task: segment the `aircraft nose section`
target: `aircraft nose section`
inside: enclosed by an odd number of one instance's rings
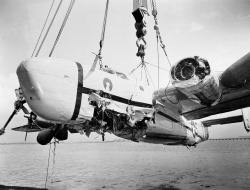
[[[18,67],[16,72],[18,76],[19,82],[25,95],[26,95],[25,97],[27,101],[30,100],[38,100],[41,94],[42,94],[42,90],[39,85],[39,81],[36,81],[37,78],[35,74],[34,73],[36,70],[34,66],[32,64],[33,61],[31,60],[26,60],[22,62],[21,63]]]
[[[61,59],[49,58],[31,58],[21,62],[17,69],[17,74],[19,81],[24,97],[32,111],[42,118],[47,120],[56,121],[63,121],[71,119],[75,106],[77,94],[77,89],[79,82],[79,68],[78,70],[79,65],[75,62]],[[82,76],[84,72],[81,70]],[[83,82],[81,79],[81,83]]]

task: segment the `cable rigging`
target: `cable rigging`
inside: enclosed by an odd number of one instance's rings
[[[46,19],[41,32],[39,36],[38,40],[34,49],[31,57],[33,57],[35,50],[37,49],[37,51],[35,55],[36,58],[40,52],[41,49],[43,45],[52,26],[60,8],[62,4],[63,0],[60,0],[52,18],[48,27],[38,48],[38,50],[37,47],[43,32],[46,25],[55,1],[56,0],[53,0],[53,1]],[[72,9],[75,2],[75,0],[71,0],[70,4],[69,5],[66,13],[62,24],[58,33],[56,39],[50,52],[49,57],[51,57],[58,42],[62,32],[65,26]]]
[[[164,43],[163,42],[160,32],[159,28],[158,23],[157,15],[158,13],[155,0],[151,0],[152,15],[154,16],[155,25],[154,28],[156,32],[157,44],[157,51],[158,67],[158,90],[159,88],[159,78],[160,74],[159,70],[160,66],[158,65],[160,65],[159,48],[158,49],[159,45],[159,41],[160,43],[160,45],[163,50],[168,62],[170,67],[171,67],[171,64],[166,51],[165,47],[166,47]]]
[[[109,4],[109,0],[107,0],[106,3],[106,5],[104,17],[102,29],[100,43],[99,41],[99,46],[100,46],[98,55],[96,55],[96,58],[100,59],[99,60],[99,64],[101,69],[102,67],[102,50],[104,43],[105,35],[107,20],[108,10]]]
[[[136,56],[140,57],[141,58],[141,62],[137,68],[140,66],[141,66],[141,82],[142,80],[142,73],[144,69],[145,77],[146,81],[149,86],[149,81],[147,76],[146,67],[144,60],[145,54],[145,50],[147,47],[147,43],[144,37],[147,33],[146,26],[146,22],[144,18],[144,16],[145,14],[149,16],[149,14],[147,10],[148,8],[147,4],[147,0],[137,1],[139,0],[134,0],[134,10],[132,13],[136,22],[134,26],[135,26],[136,32],[136,36],[137,38],[136,43],[138,50]],[[135,69],[131,71],[131,75],[135,70],[137,69]]]
[[[60,0],[60,1],[55,12],[51,21],[44,36],[42,41],[39,47],[35,56],[36,57],[37,57],[44,43],[45,39],[46,39],[49,32],[54,21],[59,9],[61,5],[63,0]],[[46,22],[45,23],[46,25]]]
[[[55,48],[60,37],[65,25],[66,25],[67,20],[71,12],[73,6],[75,2],[75,0],[71,0],[71,1],[66,14],[65,16],[62,24],[56,39],[53,46],[51,51],[49,55],[50,58],[51,56],[52,55]]]
[[[31,56],[32,58],[34,54],[36,49],[41,37],[43,32],[48,20],[50,14],[55,1],[56,0],[52,0],[54,1],[52,3],[49,11],[44,24],[38,39],[36,43],[35,47]]]
[[[147,47],[147,43],[145,39],[145,35],[147,34],[146,27],[146,22],[144,18],[144,14],[149,15],[148,11],[147,0],[134,0],[134,10],[132,13],[136,21],[135,25],[136,31],[136,36],[138,39],[136,40],[136,44],[138,48],[138,51],[136,55],[141,58],[141,62],[139,66],[135,69],[131,71],[131,75],[140,65],[142,70],[145,69],[144,70],[146,78],[146,81],[148,81],[148,76],[151,78],[148,71],[146,70],[145,59],[144,60],[145,54],[145,50]],[[154,20],[155,24],[154,28],[156,32],[157,45],[157,49],[158,65],[157,64],[158,72],[158,90],[159,88],[159,78],[160,74],[159,69],[161,68],[160,65],[159,47],[159,43],[164,52],[165,55],[170,66],[171,68],[171,64],[166,51],[160,32],[158,24],[157,15],[158,14],[155,0],[150,0],[151,4],[152,14],[154,16]],[[142,77],[142,71],[141,72],[141,79]],[[152,83],[154,86],[153,82]]]
[[[105,33],[107,21],[108,9],[109,4],[109,0],[107,0],[106,3],[106,5],[104,17],[102,30],[101,37],[99,44],[100,47],[99,50],[98,54],[96,54],[92,52],[92,53],[96,55],[96,56],[93,63],[91,68],[90,70],[85,77],[85,79],[88,78],[89,75],[94,71],[95,71],[96,66],[99,59],[99,64],[101,69],[103,67],[102,64],[102,50],[104,43]]]

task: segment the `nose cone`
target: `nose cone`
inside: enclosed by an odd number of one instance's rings
[[[76,100],[78,81],[78,68],[76,62],[61,59],[49,58],[31,58],[21,62],[17,69],[17,73],[20,84],[25,98],[28,104],[32,111],[42,118],[46,120],[57,121],[62,121],[69,120],[72,116],[74,109]]]

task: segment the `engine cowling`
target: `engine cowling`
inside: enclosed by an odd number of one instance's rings
[[[212,76],[210,66],[207,60],[196,56],[194,57],[190,57],[183,59],[175,64],[170,71],[170,76],[173,87],[174,86],[181,92],[187,96],[191,100],[197,103],[210,106],[215,105],[221,100],[222,91],[219,85],[219,81],[217,76]]]

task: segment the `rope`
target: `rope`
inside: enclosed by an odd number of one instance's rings
[[[75,0],[71,0],[71,1],[66,14],[61,27],[58,34],[53,46],[53,47],[49,55],[50,58],[60,37],[65,25],[66,25],[67,20],[71,12],[73,6],[75,2]]]
[[[45,185],[45,190],[46,188],[47,182],[49,169],[50,155],[51,148],[51,144],[50,142],[49,153],[48,159],[47,170],[46,178]]]
[[[55,138],[53,144],[54,144],[54,148],[52,152],[53,154],[53,165],[52,169],[53,167],[52,171],[52,175],[51,184],[53,183],[53,179],[54,171],[55,163],[56,149],[56,144],[57,142]]]
[[[50,8],[49,12],[46,19],[41,32],[38,39],[32,54],[31,57],[33,57],[35,51],[40,40],[42,34],[44,30],[46,24],[49,16],[50,14],[55,1],[56,0],[53,0],[53,1]]]
[[[59,3],[55,13],[54,14],[54,15],[48,28],[41,43],[35,56],[36,57],[37,57],[41,49],[41,47],[42,47],[45,40],[52,25],[56,16],[61,5],[63,0],[60,0],[60,3]]]

